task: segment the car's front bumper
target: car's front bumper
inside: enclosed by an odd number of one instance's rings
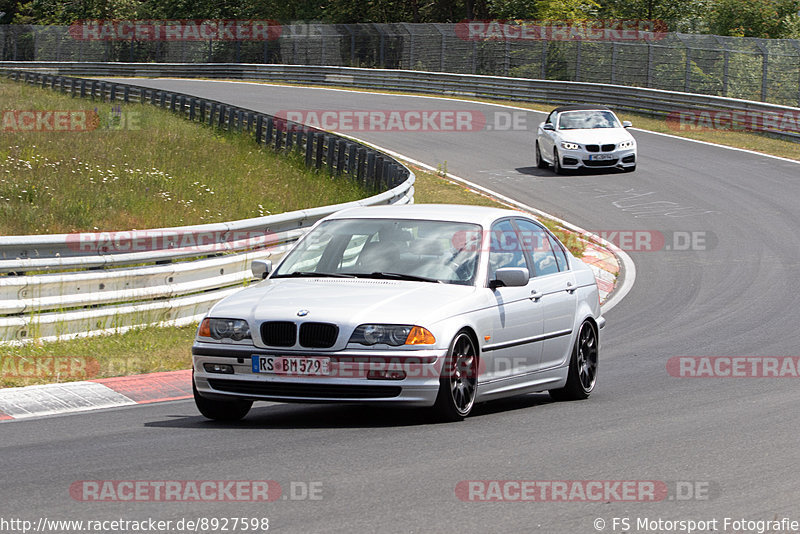
[[[196,342],[192,349],[195,387],[203,397],[223,399],[239,398],[254,400],[312,403],[359,403],[416,406],[432,406],[438,393],[442,366],[447,353],[447,349],[405,350],[347,350],[335,352],[309,351],[301,353],[286,351],[275,351],[254,347]],[[326,376],[305,376],[259,373],[252,372],[252,355],[319,357],[330,358],[330,374]],[[383,379],[367,378],[370,371],[404,371],[404,379]],[[204,366],[208,364],[227,364],[233,368],[233,374],[210,372]]]
[[[575,150],[562,150],[559,154],[562,168],[571,169],[587,168],[591,169],[604,168],[625,168],[635,166],[638,158],[635,148],[631,148],[605,152],[589,152],[583,149]]]

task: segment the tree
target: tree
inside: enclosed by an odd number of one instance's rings
[[[709,19],[709,29],[713,34],[745,37],[778,38],[791,37],[798,28],[797,14],[800,9],[800,1],[796,0],[716,0],[712,7]]]

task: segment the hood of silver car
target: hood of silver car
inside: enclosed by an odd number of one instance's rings
[[[263,282],[243,290],[219,302],[210,312],[210,316],[248,319],[252,324],[268,320],[332,322],[341,325],[355,325],[371,322],[376,323],[415,324],[424,326],[455,314],[468,311],[477,304],[468,305],[479,290],[472,286],[387,280],[327,278],[280,278]]]

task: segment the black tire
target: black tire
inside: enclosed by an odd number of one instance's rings
[[[252,401],[240,400],[225,401],[206,398],[201,396],[197,390],[193,380],[193,394],[196,405],[201,414],[208,419],[220,421],[238,421],[245,417],[251,408],[253,403]]]
[[[453,340],[440,379],[440,387],[433,410],[437,420],[445,422],[453,422],[462,420],[468,416],[474,404],[477,386],[478,355],[475,343],[470,335],[465,331],[460,331]]]
[[[554,149],[553,160],[553,169],[555,174],[560,175],[565,175],[565,170],[561,166],[560,160],[557,149]]]
[[[535,159],[537,168],[544,169],[549,167],[548,163],[542,158],[538,141],[538,139],[535,143]]]
[[[583,321],[574,345],[569,365],[568,377],[565,387],[548,391],[552,399],[559,401],[582,400],[588,398],[596,385],[598,358],[598,340],[596,328],[590,321]]]

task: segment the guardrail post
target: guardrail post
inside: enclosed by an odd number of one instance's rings
[[[366,171],[366,149],[362,147],[357,150],[357,164],[356,179],[361,186],[365,185],[366,181],[365,175]]]
[[[358,146],[354,143],[348,143],[347,169],[347,173],[352,177],[353,176],[356,165],[357,150]]]
[[[326,140],[326,136],[322,133],[318,133],[315,135],[316,139],[316,155],[315,168],[319,169],[322,165],[323,161],[324,145]]]
[[[217,127],[220,129],[224,129],[226,118],[228,111],[229,107],[224,105],[218,105],[218,122]]]
[[[346,166],[346,150],[347,148],[345,140],[340,140],[338,144],[338,152],[336,166],[338,176],[341,176],[345,170]]]
[[[335,154],[336,140],[335,138],[329,137],[327,140],[327,148],[326,161],[328,169],[328,173],[331,177],[333,175]]]
[[[110,93],[109,98],[111,102],[114,102],[116,99],[117,85],[113,82],[110,87]]]
[[[286,145],[285,147],[287,151],[291,151],[293,148],[293,144],[295,132],[295,127],[296,125],[287,121],[286,124]]]
[[[199,104],[199,122],[205,124],[206,120],[206,100],[204,99],[200,99]]]
[[[190,98],[189,105],[189,120],[194,121],[196,118],[196,99],[194,98]]]
[[[174,112],[177,111],[178,94],[172,93],[170,94],[169,105],[170,111]]]
[[[376,189],[380,189],[383,182],[384,158],[381,156],[377,156],[375,162],[375,176],[374,185]]]
[[[272,138],[275,125],[274,124],[274,119],[270,116],[267,120],[266,137],[265,135],[264,144],[269,146],[272,142]]]
[[[311,168],[313,161],[314,136],[315,138],[314,132],[307,130],[305,136],[305,166]]]
[[[374,152],[370,151],[367,155],[367,161],[365,177],[365,186],[371,188],[375,188],[375,172],[376,156]]]
[[[274,149],[277,151],[281,149],[283,140],[283,132],[280,123],[276,125],[275,132]]]
[[[253,112],[249,111],[247,113],[247,117],[246,128],[247,132],[251,132],[253,128],[255,118],[255,114]]]
[[[259,113],[256,118],[255,133],[255,140],[258,145],[261,145],[262,141],[263,126],[263,122],[264,116]]]
[[[241,132],[244,128],[244,114],[243,110],[239,109],[237,112],[237,131]]]

